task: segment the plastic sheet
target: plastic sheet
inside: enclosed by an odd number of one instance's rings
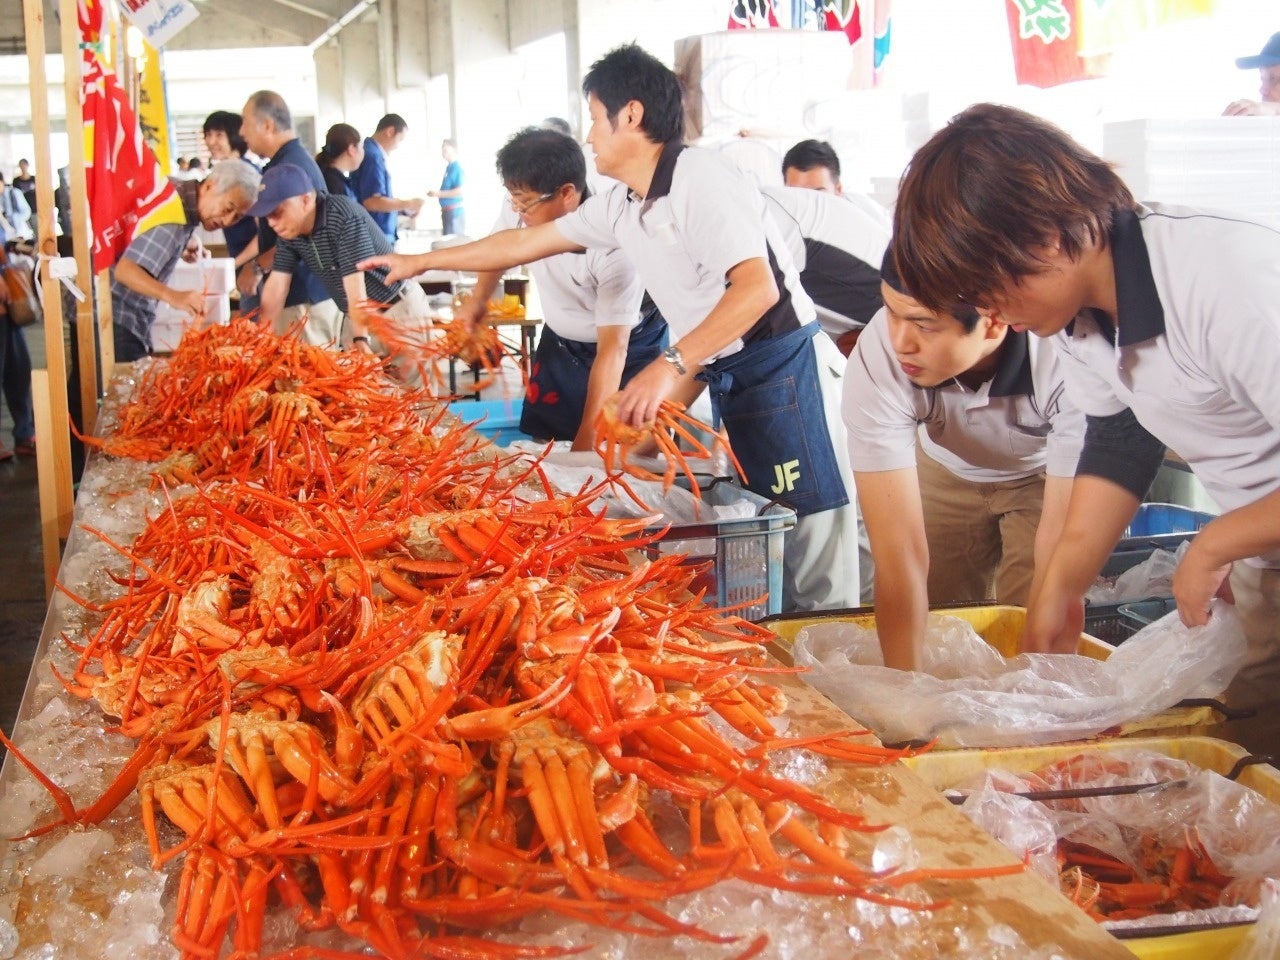
[[[1102,578],[1086,592],[1086,600],[1090,603],[1113,603],[1129,599],[1157,596],[1171,596],[1173,576],[1191,541],[1183,542],[1175,552],[1159,549],[1154,550],[1147,559],[1124,571],[1114,578]]]
[[[1262,884],[1260,910],[1257,922],[1233,956],[1231,960],[1273,960],[1280,955],[1280,881],[1269,880]]]
[[[793,653],[795,664],[811,669],[805,679],[885,741],[934,740],[949,748],[1035,745],[1094,736],[1118,724],[1159,713],[1186,698],[1214,696],[1222,692],[1243,663],[1246,642],[1238,615],[1231,605],[1215,599],[1209,624],[1198,628],[1183,627],[1175,611],[1138,632],[1104,662],[1076,654],[1025,654],[1006,659],[984,642],[965,620],[931,615],[922,672],[885,669],[875,631],[839,621],[808,625],[797,633]]]
[[[1139,881],[1160,880],[1151,870],[1142,844],[1150,838],[1169,850],[1186,845],[1189,832],[1202,845],[1220,871],[1234,879],[1223,891],[1220,907],[1108,923],[1114,928],[1231,922],[1253,919],[1269,878],[1280,878],[1280,807],[1255,791],[1182,760],[1140,749],[1078,754],[1030,774],[991,769],[953,786],[967,796],[961,809],[970,819],[1019,855],[1028,857],[1033,869],[1057,885],[1058,867],[1045,848],[1059,838],[1088,844],[1132,866]],[[1131,794],[1039,802],[1013,795],[1017,792],[1117,786],[1165,782],[1165,787]],[[1280,953],[1273,951],[1256,955],[1274,960]]]

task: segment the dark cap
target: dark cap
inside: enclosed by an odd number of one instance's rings
[[[1236,61],[1237,66],[1242,69],[1263,68],[1280,65],[1280,33],[1276,33],[1271,36],[1258,55],[1239,58]]]
[[[281,164],[269,168],[262,175],[257,199],[247,212],[247,216],[262,217],[270,215],[284,200],[316,191],[316,187],[302,168],[292,164]]]

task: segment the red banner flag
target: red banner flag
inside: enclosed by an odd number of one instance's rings
[[[861,12],[857,0],[824,0],[823,10],[824,30],[844,32],[850,45],[857,42],[862,35]]]
[[[95,51],[102,35],[103,11],[100,0],[79,0],[78,13],[82,42],[82,83],[87,194],[93,230],[93,265],[96,272],[113,266],[135,235],[163,223],[183,223],[186,217],[180,200],[170,181],[160,171],[154,155],[146,143],[138,120],[114,73],[104,65]]]
[[[1007,15],[1014,58],[1015,74],[1018,83],[1046,87],[1084,78],[1086,74],[1085,64],[1079,55],[1080,34],[1076,0],[1007,0]]]
[[[774,0],[732,0],[727,29],[761,28],[780,27],[774,6]]]

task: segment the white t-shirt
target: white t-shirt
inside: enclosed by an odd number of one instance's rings
[[[914,385],[900,368],[889,340],[887,313],[882,309],[865,328],[847,362],[842,407],[852,467],[857,472],[877,472],[915,467],[917,436],[924,453],[961,478],[977,482],[1013,480],[1044,472],[1054,476],[1073,477],[1083,442],[1084,416],[1067,398],[1063,374],[1053,345],[1032,336],[1008,331],[995,375],[974,391],[954,380],[931,389]]]
[[[1280,230],[1235,215],[1153,203],[1144,205],[1136,216],[1119,217],[1109,238],[1116,278],[1118,333],[1114,346],[1108,338],[1109,329],[1086,310],[1054,341],[1063,354],[1068,388],[1074,401],[1087,415],[1108,416],[1130,408],[1142,425],[1186,461],[1211,497],[1226,511],[1248,505],[1280,488]],[[1264,557],[1267,566],[1280,566],[1280,550]]]
[[[879,270],[891,236],[887,227],[842,196],[796,187],[766,186],[761,188],[769,210],[779,224],[803,285],[816,307],[819,321],[826,332],[835,337],[866,324],[882,305]]]
[[[622,251],[617,249],[589,248],[583,253],[562,253],[531,263],[527,267],[536,285],[543,309],[545,324],[562,338],[587,343],[598,343],[597,328],[603,326],[623,326],[631,328],[638,324],[644,289],[636,272]],[[519,228],[519,217],[507,204],[494,230]]]
[[[663,150],[647,196],[641,199],[620,183],[554,222],[565,238],[584,247],[622,248],[670,326],[673,343],[700,324],[723,297],[728,270],[749,259],[768,257],[782,298],[744,338],[753,340],[794,329],[815,319],[814,306],[800,285],[797,272],[776,224],[767,216],[758,186],[717,152],[669,143]],[[703,363],[740,351],[745,339],[737,339]]]

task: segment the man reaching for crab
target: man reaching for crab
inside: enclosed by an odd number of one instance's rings
[[[304,262],[349,319],[350,342],[368,351],[371,344],[362,311],[364,303],[388,304],[386,316],[401,323],[418,322],[430,312],[426,296],[418,283],[384,279],[381,271],[367,271],[356,263],[363,258],[390,252],[390,243],[365,209],[349,197],[317,193],[305,171],[289,163],[269,168],[262,176],[260,192],[248,215],[264,218],[279,238],[272,270],[263,285],[258,322],[271,330],[284,305],[296,264]]]
[[[583,83],[593,123],[588,137],[601,173],[622,181],[553,222],[497,233],[474,243],[415,256],[382,255],[360,262],[361,269],[388,268],[388,279],[408,278],[425,269],[499,270],[557,254],[596,248],[623,250],[669,324],[672,346],[638,373],[617,396],[617,416],[637,428],[655,419],[664,400],[688,403],[708,384],[715,414],[724,423],[750,490],[793,507],[800,519],[785,541],[783,610],[813,610],[858,604],[857,522],[839,412],[841,356],[820,333],[813,304],[800,285],[795,267],[754,183],[718,153],[682,145],[683,113],[678,79],[670,69],[635,45],[615,49],[593,65]],[[829,361],[821,353],[828,345],[835,356]]]

